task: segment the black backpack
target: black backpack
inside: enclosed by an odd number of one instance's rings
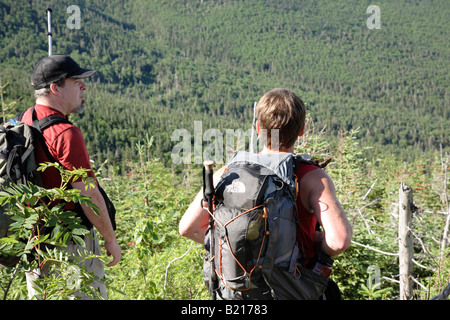
[[[230,161],[215,190],[215,208],[210,217],[213,221],[207,229],[205,237],[205,248],[210,253],[205,256],[204,267],[204,278],[206,286],[214,299],[232,300],[263,299],[297,300],[302,299],[320,299],[327,285],[327,279],[302,266],[302,255],[299,249],[296,237],[297,224],[296,183],[294,176],[296,164],[303,162],[318,165],[309,158],[291,154],[256,154],[240,151]],[[211,241],[215,247],[210,248]]]
[[[35,150],[37,141],[42,144],[45,152],[50,161],[55,161],[46,147],[44,139],[42,135],[42,130],[53,124],[63,122],[71,123],[67,119],[56,116],[51,116],[38,121],[33,107],[32,109],[33,119],[33,125],[30,126],[21,121],[24,112],[11,119],[5,124],[0,127],[0,189],[2,190],[12,184],[27,184],[29,181],[36,185],[42,185],[39,172],[37,170],[38,166],[35,160]],[[0,207],[0,239],[10,235],[9,227],[12,222],[10,216],[4,213],[5,207]],[[3,255],[0,250],[0,265],[7,267],[12,267],[19,261],[19,257]]]

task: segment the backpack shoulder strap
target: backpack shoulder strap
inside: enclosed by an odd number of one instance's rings
[[[45,129],[54,124],[59,123],[64,123],[73,124],[67,119],[59,116],[53,115],[52,115],[39,120],[38,121],[38,125],[41,132]]]
[[[316,166],[321,168],[325,168],[332,160],[331,158],[327,160],[321,159],[314,159],[309,155],[308,154],[300,155],[296,154],[294,157],[294,163],[296,167],[299,163],[304,163]]]
[[[72,124],[67,118],[55,115],[51,115],[43,118],[43,119],[38,120],[37,117],[35,110],[35,106],[31,108],[22,112],[18,114],[12,119],[10,120],[18,121],[22,121],[23,115],[29,110],[31,113],[33,123],[32,126],[39,130],[41,132],[45,129],[54,124],[59,123],[65,123]]]
[[[42,135],[43,130],[54,124],[60,123],[64,123],[73,124],[66,118],[54,115],[48,116],[42,119],[38,120],[34,107],[29,109],[31,113],[33,125],[29,127],[33,130],[32,131],[34,136],[38,139],[41,146],[46,156],[50,162],[58,162],[51,154],[45,141],[43,134]],[[24,111],[16,116],[14,119],[21,121],[23,116],[26,111]]]

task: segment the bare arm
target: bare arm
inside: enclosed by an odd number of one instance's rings
[[[330,177],[322,170],[313,170],[306,174],[301,181],[301,189],[303,193],[301,200],[305,208],[309,210],[315,214],[324,231],[322,236],[316,237],[315,241],[319,241],[321,251],[331,256],[335,256],[346,250],[350,244],[352,235],[352,229],[337,198],[334,185]]]
[[[180,221],[179,226],[179,231],[181,235],[202,244],[204,243],[204,236],[209,223],[209,215],[208,211],[202,208],[202,202],[203,194],[202,190],[200,190],[188,208]]]
[[[99,216],[87,205],[82,205],[82,208],[86,216],[103,237],[105,240],[105,248],[107,251],[108,256],[112,255],[113,259],[107,266],[114,266],[121,260],[121,249],[116,239],[115,234],[107,210],[105,202],[98,188],[90,188],[86,190],[85,185],[82,181],[77,182],[73,182],[71,187],[80,190],[81,194],[90,197],[92,202],[99,208]]]
[[[202,244],[204,243],[204,236],[209,223],[209,215],[208,211],[202,208],[203,190],[200,190],[188,208],[180,221],[179,226],[179,233],[183,236]],[[223,167],[214,174],[214,186],[216,186],[218,182],[224,171],[225,167]],[[206,201],[203,206],[207,206]]]

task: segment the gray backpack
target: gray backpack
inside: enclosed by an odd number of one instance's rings
[[[256,154],[240,151],[230,160],[224,173],[215,190],[215,209],[210,217],[213,221],[205,233],[205,249],[210,253],[205,256],[204,267],[204,277],[205,283],[213,299],[234,300],[261,299],[278,299],[282,300],[317,299],[322,295],[327,285],[327,279],[303,267],[301,254],[298,245],[296,235],[297,226],[296,185],[294,177],[296,163],[305,162],[316,165],[312,160],[292,154]],[[209,244],[213,242],[213,249]]]

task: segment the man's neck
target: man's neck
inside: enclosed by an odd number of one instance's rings
[[[276,150],[271,149],[266,146],[264,146],[263,150],[260,152],[264,154],[269,154],[286,153],[294,153],[294,146],[290,147],[292,148]]]
[[[43,98],[40,98],[36,99],[36,104],[47,106],[58,111],[64,115],[65,116],[66,114],[63,109],[58,106],[59,105],[55,103],[49,99]]]

